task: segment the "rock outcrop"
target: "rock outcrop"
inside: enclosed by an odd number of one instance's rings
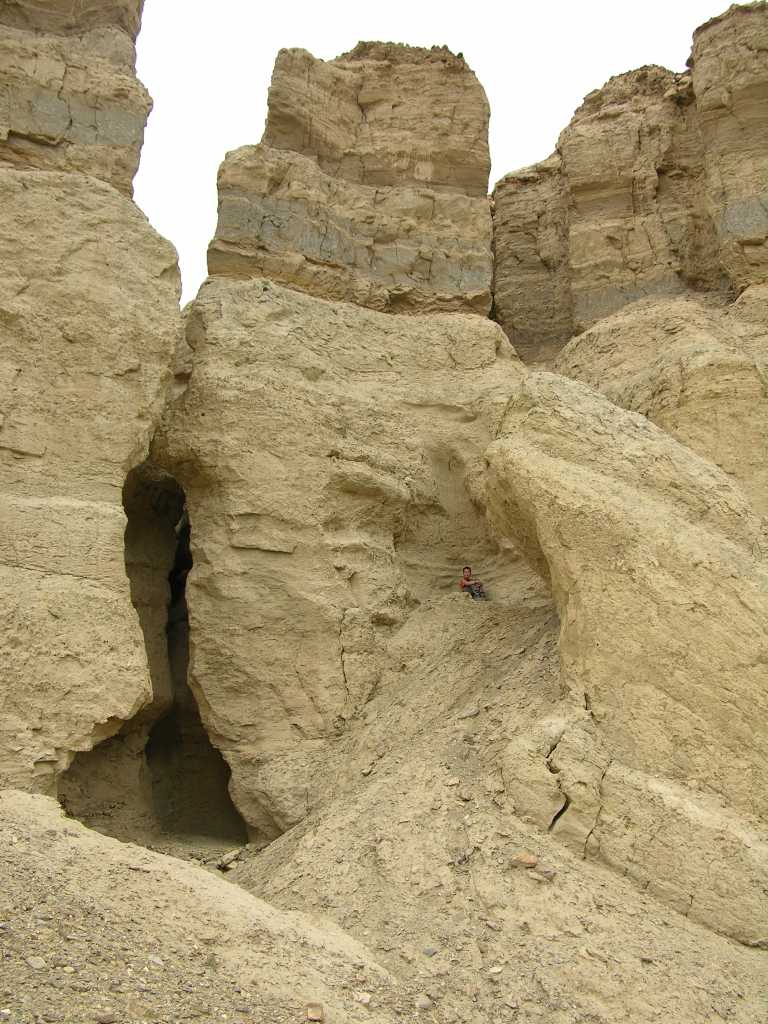
[[[463,60],[443,48],[425,50],[395,44],[359,44],[354,51],[331,62],[318,61],[304,50],[282,50],[277,59],[269,99],[269,114],[262,144],[230,153],[219,172],[219,222],[209,250],[209,272],[216,276],[265,277],[318,296],[348,301],[389,312],[461,311],[487,313],[490,308],[490,216],[486,196],[489,161],[487,140],[488,108],[484,92]]]
[[[0,261],[0,787],[0,864],[9,1015],[83,1022],[173,1017],[400,1022],[415,1013],[450,1024],[495,1021],[756,1021],[764,1007],[768,866],[766,474],[764,204],[766,4],[733,9],[697,32],[690,74],[650,67],[618,77],[588,97],[547,162],[506,177],[489,205],[486,96],[460,55],[383,43],[363,43],[333,62],[288,49],[277,57],[263,142],[228,155],[219,174],[220,208],[208,279],[180,322],[175,257],[127,198],[149,100],[132,75],[140,2],[16,1],[0,11]],[[18,790],[43,790],[95,829],[227,871],[240,890],[188,865],[103,838],[60,816],[50,799]],[[495,207],[495,315],[529,361],[554,364],[559,374],[528,372],[490,311],[490,207]],[[481,574],[491,601],[473,601],[456,587],[465,562]]]
[[[129,192],[149,103],[132,73],[133,38],[138,26],[139,4],[20,3],[2,4],[0,52],[0,260],[4,266],[0,288],[0,638],[0,778],[3,784],[52,792],[75,752],[97,744],[153,699],[144,642],[130,599],[124,563],[122,489],[128,471],[143,459],[166,400],[180,328],[178,309],[179,280],[174,249],[151,229],[138,209],[120,191]]]
[[[270,839],[297,822],[317,800],[318,766],[329,744],[362,709],[377,686],[380,659],[388,639],[416,605],[436,591],[455,588],[464,561],[481,563],[500,600],[507,586],[511,563],[489,534],[482,509],[482,452],[495,434],[511,385],[523,371],[498,326],[467,315],[397,317],[307,296],[262,280],[240,282],[214,278],[204,286],[187,319],[195,367],[190,384],[155,443],[153,457],[183,484],[190,510],[194,564],[187,589],[191,618],[191,681],[209,731],[232,767],[236,803],[249,824]]]
[[[768,770],[768,745],[763,727],[768,677],[765,660],[768,571],[761,545],[761,521],[726,475],[635,413],[625,412],[582,385],[551,374],[530,374],[514,393],[497,441],[489,449],[488,501],[495,528],[522,546],[531,562],[551,583],[561,621],[560,653],[562,677],[571,699],[533,731],[512,744],[505,762],[517,807],[588,856],[600,856],[693,918],[748,942],[761,941],[768,853],[765,830],[768,811],[760,781]]]
[[[650,300],[630,305],[571,340],[555,361],[556,371],[592,386],[621,407],[643,414],[683,444],[716,464],[738,482],[758,512],[768,515],[768,480],[764,454],[768,440],[768,399],[766,395],[766,359],[768,352],[768,294],[765,286],[752,286],[730,307],[691,296],[662,301]]]
[[[35,2],[28,0],[11,0],[0,5],[0,163],[19,168],[83,172],[108,182],[127,195],[131,195],[132,180],[137,169],[145,124],[151,105],[148,93],[135,77],[135,41],[142,5],[138,0],[109,3]]]
[[[766,201],[765,171],[768,125],[768,59],[762,41],[768,33],[768,9],[763,2],[734,9],[697,30],[690,73],[676,74],[652,65],[614,78],[587,97],[558,141],[557,153],[546,162],[504,177],[494,189],[495,313],[512,341],[527,361],[547,361],[572,336],[633,301],[650,296],[668,296],[691,291],[740,290],[765,278]]]
[[[717,231],[721,267],[738,290],[768,278],[768,9],[764,2],[730,7],[728,12],[706,23],[695,32],[692,56],[692,77],[703,142],[707,203]]]
[[[89,747],[111,733],[151,697],[143,640],[130,602],[123,558],[124,515],[120,495],[127,470],[143,457],[164,402],[178,330],[176,253],[150,229],[139,210],[104,183],[77,175],[0,169],[0,252],[7,269],[0,287],[0,559],[2,578],[2,713],[0,768],[5,783],[49,789],[76,750]]]

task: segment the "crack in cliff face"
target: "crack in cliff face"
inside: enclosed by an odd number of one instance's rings
[[[607,773],[613,761],[610,759],[607,764],[601,775],[598,785],[598,795],[599,805],[592,825],[584,840],[582,858],[586,859],[588,855],[588,848],[590,840],[597,828],[602,814],[603,806],[603,783]],[[598,845],[599,849],[599,842],[597,839]]]
[[[347,705],[349,706],[351,701],[351,695],[345,665],[345,650],[343,636],[344,623],[346,614],[346,610],[342,615],[339,625],[338,636],[340,666],[345,692]]]
[[[70,813],[95,829],[125,840],[148,841],[156,835],[202,837],[230,845],[247,841],[246,829],[228,794],[230,770],[219,751],[212,746],[187,679],[190,631],[185,582],[192,567],[191,528],[183,490],[173,476],[150,463],[144,463],[129,473],[124,490],[124,503],[128,520],[125,536],[125,564],[131,587],[131,597],[143,633],[153,699],[125,723],[117,736],[78,756],[61,781],[60,799]]]

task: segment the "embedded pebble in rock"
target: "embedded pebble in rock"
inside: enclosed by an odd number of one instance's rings
[[[521,851],[513,856],[510,861],[510,866],[515,867],[520,867],[528,869],[537,867],[538,859],[536,855],[526,851]]]

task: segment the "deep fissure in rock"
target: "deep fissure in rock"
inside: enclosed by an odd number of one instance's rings
[[[209,739],[187,680],[189,656],[189,619],[185,586],[192,563],[190,543],[191,529],[182,488],[170,474],[148,462],[129,473],[122,496],[128,520],[125,535],[125,562],[134,606],[143,632],[153,691],[152,702],[125,724],[118,735],[77,756],[60,782],[59,797],[68,811],[94,828],[122,839],[150,842],[169,837],[219,841],[233,846],[247,841],[246,828],[228,794],[229,767]]]

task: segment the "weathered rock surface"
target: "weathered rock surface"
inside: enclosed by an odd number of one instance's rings
[[[258,854],[248,849],[228,877],[276,905],[330,918],[363,942],[376,938],[379,961],[402,979],[415,979],[441,1020],[483,1022],[508,1016],[528,1021],[555,1019],[571,1024],[587,1019],[653,1021],[670,1012],[687,1024],[706,1018],[712,1006],[748,1024],[761,1003],[765,952],[742,948],[659,904],[658,899],[563,844],[524,818],[526,808],[517,802],[516,783],[525,765],[503,757],[511,739],[528,736],[540,718],[562,704],[557,654],[557,622],[536,593],[521,589],[509,603],[466,602],[458,595],[439,596],[417,608],[392,639],[379,688],[338,748],[340,771],[327,777],[326,799],[319,810]],[[531,851],[538,859],[534,872],[513,865],[519,851]],[[668,876],[658,863],[653,881],[662,883]],[[461,717],[470,705],[479,712],[470,719]]]
[[[723,15],[710,21],[695,32],[692,56],[693,80],[704,148],[708,205],[717,229],[721,266],[738,289],[768,279],[768,8],[764,2],[740,6],[734,5]]]
[[[232,282],[215,278],[204,286],[189,316],[187,335],[196,365],[190,383],[154,447],[154,458],[182,482],[190,510],[194,564],[187,589],[191,620],[191,683],[210,733],[232,768],[234,799],[249,824],[270,838],[298,821],[315,802],[318,763],[328,743],[365,704],[377,685],[380,655],[390,634],[417,604],[436,590],[455,589],[462,564],[476,560],[497,597],[503,599],[514,561],[490,537],[482,510],[482,451],[493,437],[511,386],[522,371],[499,327],[481,318],[455,315],[401,318],[317,299],[262,281]]]
[[[485,195],[489,163],[487,141],[488,108],[484,92],[463,60],[442,49],[426,50],[389,44],[360,44],[353,52],[333,62],[317,61],[304,50],[281,50],[275,68],[269,99],[269,114],[262,144],[229,153],[219,173],[219,223],[208,253],[211,274],[235,277],[266,276],[299,290],[392,312],[461,311],[487,313],[490,308],[490,213]]]
[[[489,217],[485,206],[475,198],[418,188],[354,186],[323,173],[311,158],[261,145],[239,149],[227,157],[219,173],[220,208],[216,235],[208,252],[209,272],[215,276],[244,277],[260,275],[317,296],[348,301],[387,312],[489,311]]]
[[[560,137],[555,157],[502,179],[494,190],[494,298],[497,317],[520,352],[530,361],[548,360],[570,337],[631,302],[650,296],[669,296],[690,291],[740,289],[766,278],[765,154],[768,150],[768,105],[763,101],[768,85],[768,59],[761,41],[768,33],[768,8],[762,3],[732,10],[696,32],[692,72],[679,75],[653,65],[612,78],[604,87],[590,94]]]
[[[111,185],[80,175],[0,168],[0,486],[0,779],[21,788],[55,790],[69,811],[115,835],[200,859],[283,909],[310,912],[324,934],[188,867],[102,839],[60,819],[40,796],[0,796],[0,858],[6,1016],[93,1022],[198,1015],[247,1021],[313,1019],[402,1021],[416,1012],[451,1024],[492,1020],[754,1022],[763,1010],[766,906],[766,627],[764,363],[766,319],[759,233],[760,148],[730,129],[728,110],[762,130],[760,5],[704,27],[691,76],[650,67],[613,80],[586,100],[551,161],[509,177],[496,191],[497,312],[530,359],[548,359],[577,326],[595,323],[560,355],[561,377],[526,373],[499,326],[486,320],[490,266],[485,95],[461,59],[441,50],[366,43],[334,62],[284,50],[276,65],[264,142],[229,155],[220,172],[220,217],[208,281],[186,314],[186,345],[178,345],[174,256]],[[92,109],[137,111],[132,46],[139,4],[7,4],[7,78],[14,121],[0,160],[87,170],[126,191],[132,141],[71,140],[39,128],[53,89],[86,125]],[[465,562],[481,574],[492,600],[472,602],[455,585]],[[720,103],[714,86],[733,70],[734,91]],[[750,286],[727,308],[725,291]]]
[[[570,281],[571,271],[568,262],[568,229],[567,196],[558,155],[553,155],[549,160],[506,176],[495,186],[493,218],[494,229],[493,294],[495,314],[521,355],[528,361],[545,361],[551,358],[573,333],[573,300]]]
[[[512,791],[519,808],[588,855],[600,855],[696,919],[748,942],[759,940],[766,909],[763,905],[768,865],[767,807],[761,782],[768,767],[768,743],[762,723],[768,691],[765,658],[768,573],[761,547],[761,524],[738,489],[713,464],[680,445],[641,416],[621,410],[582,385],[546,373],[528,376],[513,394],[499,438],[489,450],[488,502],[496,529],[523,546],[530,560],[551,582],[562,625],[560,648],[562,676],[573,702],[510,747],[505,770],[519,772]],[[664,880],[655,874],[666,863]]]
[[[0,287],[0,568],[2,575],[2,636],[0,773],[5,784],[49,789],[56,772],[67,766],[73,751],[86,748],[114,731],[151,696],[143,640],[130,602],[123,558],[122,486],[128,469],[145,451],[163,403],[178,329],[178,277],[174,250],[151,230],[142,214],[108,185],[76,175],[0,169],[0,254],[5,270]]]
[[[135,40],[138,33],[144,0],[4,0],[0,14],[0,23],[24,29],[61,34],[81,35],[96,29],[118,27]]]
[[[98,177],[130,196],[151,100],[134,75],[134,38],[138,28],[140,4],[134,0],[129,3],[100,4],[46,3],[3,3],[0,14],[3,30],[0,39],[0,163],[22,168],[81,172]]]
[[[664,301],[649,300],[629,306],[573,339],[557,357],[555,370],[592,386],[621,407],[643,414],[682,443],[711,460],[739,483],[757,511],[768,515],[768,478],[764,454],[768,445],[768,402],[765,385],[768,353],[768,296],[766,287],[752,286],[734,303],[727,307],[690,296]]]
[[[490,112],[484,91],[464,60],[444,47],[427,49],[392,43],[361,42],[349,53],[329,62],[318,61],[304,49],[281,50],[276,61],[269,96],[269,109],[263,142],[269,146],[315,157],[321,169],[333,177],[376,187],[419,186],[481,198],[486,197],[490,162],[487,133]]]

